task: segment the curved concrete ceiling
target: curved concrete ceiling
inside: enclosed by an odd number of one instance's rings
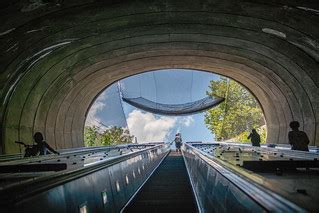
[[[128,76],[151,70],[167,68],[188,68],[218,73],[232,78],[241,83],[254,93],[263,107],[268,129],[267,143],[287,143],[288,124],[292,120],[298,120],[309,136],[312,145],[319,145],[319,71],[319,4],[310,2],[281,0],[282,1],[209,0],[195,1],[191,0],[125,1],[112,1],[105,3],[98,1],[81,0],[64,2],[59,0],[45,1],[1,1],[1,19],[6,21],[0,25],[1,103],[1,143],[3,151],[10,154],[19,150],[14,140],[31,142],[34,131],[44,132],[48,143],[57,148],[66,148],[83,146],[83,129],[87,111],[95,97],[107,86],[115,81]]]

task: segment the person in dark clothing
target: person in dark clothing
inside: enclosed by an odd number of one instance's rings
[[[308,147],[309,141],[309,139],[306,133],[302,131],[299,130],[300,125],[298,121],[292,121],[289,126],[293,130],[289,132],[288,135],[289,145],[290,143],[292,147],[291,148],[292,150],[309,151]]]
[[[252,131],[248,137],[249,140],[250,138],[252,145],[252,146],[256,146],[260,147],[260,136],[257,132],[256,129],[252,129]]]
[[[42,133],[38,132],[36,132],[33,137],[35,142],[36,142],[36,145],[28,145],[28,146],[25,151],[25,157],[35,156],[40,155],[45,155],[49,153],[59,154],[59,153],[49,146],[44,140]]]
[[[175,135],[175,139],[174,140],[176,148],[176,152],[181,152],[181,148],[180,150],[182,144],[182,140],[181,135],[182,134],[178,133]]]

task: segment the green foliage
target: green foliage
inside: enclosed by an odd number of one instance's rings
[[[264,125],[264,121],[263,114],[262,110],[255,98],[248,90],[236,82],[232,80],[222,76],[219,80],[215,80],[211,81],[210,90],[206,93],[209,95],[216,95],[221,97],[225,97],[225,101],[216,107],[211,109],[206,112],[205,117],[205,121],[206,125],[210,131],[215,134],[215,140],[225,140],[237,138],[240,141],[245,142],[249,141],[247,137],[252,128],[257,128]],[[265,132],[261,137],[261,140],[265,142],[266,134]]]
[[[266,139],[267,133],[266,125],[263,126],[258,129],[257,128],[257,132],[259,132],[261,140],[261,144],[265,144],[266,143]]]
[[[119,127],[114,126],[105,130],[104,131],[101,136],[102,137],[101,144],[104,146],[110,145],[114,145],[123,144],[132,143],[134,136],[130,136],[129,131],[126,129]]]
[[[100,134],[97,127],[85,127],[85,131],[84,137],[85,135],[84,141],[86,146],[106,146],[124,144],[132,143],[134,136],[130,136],[129,132],[127,129],[120,127],[113,126],[111,127],[106,129],[101,133]]]
[[[85,146],[89,147],[90,146],[95,146],[96,141],[98,136],[97,129],[99,129],[95,126],[91,127],[85,127],[84,132],[84,140]]]
[[[235,142],[241,142],[245,143],[250,142],[250,139],[248,139],[248,135],[251,133],[249,131],[245,131],[241,133],[232,140]]]
[[[247,131],[245,131],[241,133],[237,136],[231,139],[230,141],[236,142],[249,143],[251,142],[250,139],[247,138],[248,136],[251,132]],[[259,128],[256,128],[257,133],[260,135],[261,143],[261,144],[265,144],[266,142],[266,127],[265,125]]]

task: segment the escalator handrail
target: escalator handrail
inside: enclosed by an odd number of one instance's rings
[[[39,177],[14,185],[4,189],[0,190],[0,206],[3,205],[27,198],[34,195],[48,190],[49,189],[62,184],[79,178],[103,169],[139,155],[143,153],[158,149],[168,149],[167,144],[161,144],[150,147],[131,153],[127,153],[120,156],[115,157],[111,159],[106,159],[96,164],[75,170],[65,171],[58,172],[52,175]]]
[[[74,148],[70,149],[66,149],[56,150],[60,153],[59,157],[62,157],[66,155],[78,155],[93,152],[99,152],[112,150],[129,148],[133,147],[148,146],[154,146],[154,144],[150,144],[146,143],[147,144],[127,144],[112,146],[89,147]],[[57,157],[57,155],[53,154],[44,155],[25,158],[20,154],[16,154],[15,153],[16,157],[10,158],[9,156],[7,161],[4,156],[0,161],[0,165],[9,165],[25,163],[29,163],[41,160],[41,161],[53,159]]]
[[[185,144],[186,147],[191,150],[193,154],[194,154],[198,157],[203,160],[210,166],[214,168],[214,169],[248,196],[268,211],[273,212],[307,212],[295,204],[277,194],[250,180],[249,180],[242,175],[221,164],[220,160],[209,154],[199,149],[194,147],[190,144]]]

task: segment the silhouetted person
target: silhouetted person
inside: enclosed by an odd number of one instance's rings
[[[256,146],[260,147],[260,136],[257,132],[256,129],[252,129],[252,131],[248,137],[249,140],[250,138],[252,145],[252,146]]]
[[[36,132],[33,137],[36,144],[37,145],[28,145],[28,146],[25,151],[25,157],[35,156],[40,155],[45,155],[51,152],[52,153],[59,154],[59,153],[49,146],[44,140],[42,133],[38,132]]]
[[[178,133],[175,135],[175,139],[174,140],[176,148],[176,152],[181,152],[181,148],[180,150],[182,144],[182,140],[181,135],[182,134]]]
[[[288,133],[289,145],[290,143],[292,147],[291,148],[292,150],[309,151],[308,147],[309,141],[307,134],[304,132],[299,130],[300,125],[298,121],[292,121],[289,126],[293,130]]]

